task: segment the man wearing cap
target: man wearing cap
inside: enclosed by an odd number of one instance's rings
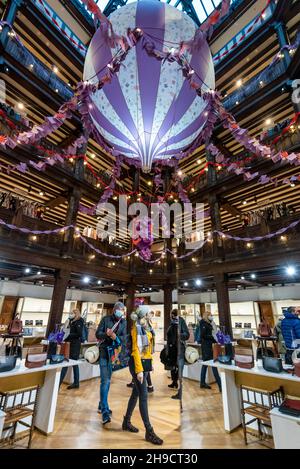
[[[100,399],[98,408],[98,412],[102,414],[102,420],[103,426],[111,421],[111,411],[108,404],[108,397],[112,373],[112,366],[109,354],[109,348],[113,346],[116,341],[120,341],[123,345],[125,343],[127,330],[126,321],[124,317],[125,311],[125,305],[121,302],[116,302],[113,309],[113,314],[103,317],[97,329],[96,334],[97,339],[99,339],[99,352],[100,374]]]

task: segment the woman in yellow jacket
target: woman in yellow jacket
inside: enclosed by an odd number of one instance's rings
[[[147,327],[147,322],[145,317],[148,311],[148,306],[141,305],[137,310],[136,313],[132,313],[131,318],[133,322],[131,330],[131,356],[129,362],[129,369],[133,379],[134,385],[128,404],[127,411],[123,421],[122,429],[136,434],[139,430],[131,424],[131,418],[138,399],[140,412],[146,431],[145,440],[157,445],[162,445],[163,441],[155,433],[149,419],[148,406],[147,375],[152,369],[153,336],[151,332]]]

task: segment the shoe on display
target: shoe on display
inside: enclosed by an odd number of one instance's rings
[[[79,388],[79,384],[73,384],[75,383],[72,384],[68,386],[67,385],[67,389],[78,389]]]
[[[138,433],[139,431],[139,429],[133,426],[128,418],[124,417],[122,425],[122,430],[124,431],[128,431],[134,433]]]
[[[180,400],[180,396],[178,392],[177,394],[176,394],[172,396],[171,397],[171,398],[176,400]]]
[[[153,393],[154,391],[154,387],[152,386],[148,386],[147,389],[148,393]]]
[[[178,384],[173,382],[174,383],[172,383],[169,385],[167,386],[170,388],[176,388],[177,389],[178,388]]]
[[[163,440],[156,435],[153,429],[153,428],[146,430],[145,439],[149,442],[156,445],[161,445],[163,444]]]
[[[211,389],[211,385],[210,387],[209,385],[205,383],[206,384],[200,384],[200,388],[205,389]]]
[[[103,415],[102,416],[102,424],[104,425],[111,422],[111,419],[109,414],[105,414]]]

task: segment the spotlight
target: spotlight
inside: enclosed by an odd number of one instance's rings
[[[286,269],[286,273],[290,276],[294,276],[296,273],[296,268],[293,266],[288,266]]]
[[[99,286],[102,282],[102,280],[98,280],[97,283]]]
[[[86,276],[83,278],[83,282],[86,284],[88,284],[90,281],[90,277]]]
[[[31,269],[30,268],[26,268],[25,271],[26,275],[27,274],[31,272]]]
[[[187,287],[188,286],[188,282],[184,282],[184,286]]]
[[[245,277],[243,276],[241,276],[241,280],[245,280]]]
[[[199,279],[196,280],[196,285],[199,286],[203,285],[202,284],[202,281]]]
[[[25,107],[23,103],[19,102],[17,105],[18,109],[23,110],[24,110]]]
[[[58,74],[59,70],[57,66],[53,66],[53,72],[56,74]]]
[[[38,270],[37,275],[41,275],[41,271],[39,271]]]
[[[256,274],[252,273],[251,275],[251,279],[256,279]]]
[[[237,80],[236,85],[239,89],[243,84],[243,83],[242,79],[238,79],[240,80]]]

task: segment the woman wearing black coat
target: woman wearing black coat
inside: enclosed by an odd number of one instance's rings
[[[68,336],[66,337],[65,342],[70,342],[70,359],[77,360],[79,359],[84,325],[84,321],[79,310],[75,309],[69,316],[69,324],[70,332]],[[79,369],[78,365],[73,365],[73,383],[66,388],[69,389],[79,388]],[[69,367],[64,367],[61,372],[60,381],[60,386],[63,381],[65,377]]]
[[[187,325],[183,318],[178,315],[178,309],[173,309],[171,313],[171,322],[169,327],[167,331],[167,341],[168,357],[173,366],[171,372],[172,383],[167,387],[174,388],[178,388],[178,378],[179,380],[179,389],[177,393],[171,397],[174,399],[182,399],[182,378],[185,360],[185,343],[189,338],[190,334]]]
[[[202,314],[202,318],[200,322],[200,332],[202,353],[202,357],[203,361],[213,360],[213,345],[216,341],[213,336],[213,328],[212,324],[213,318],[210,312],[206,311]],[[206,382],[207,365],[202,365],[201,372],[200,383],[200,387],[206,389],[212,389]],[[212,370],[218,386],[221,393],[221,382],[219,374],[217,368],[213,366]]]

